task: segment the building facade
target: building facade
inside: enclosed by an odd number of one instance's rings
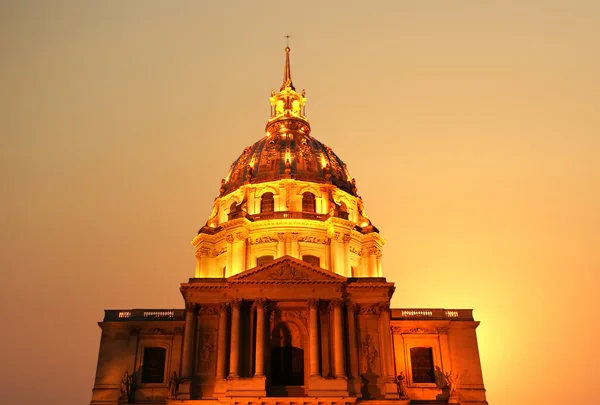
[[[102,332],[97,369],[91,404],[146,403],[191,404],[351,404],[362,402],[375,404],[440,403],[487,405],[478,350],[475,322],[469,309],[392,309],[389,303],[396,287],[382,276],[381,251],[385,242],[369,219],[348,168],[332,150],[311,136],[311,127],[304,114],[305,92],[298,93],[292,83],[289,46],[285,51],[284,80],[279,92],[270,92],[271,115],[266,124],[266,135],[240,154],[223,180],[209,219],[192,241],[196,254],[195,276],[180,286],[186,309],[107,310],[100,325]]]

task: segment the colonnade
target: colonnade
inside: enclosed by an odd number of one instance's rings
[[[359,306],[353,303],[346,304],[342,299],[329,300],[329,309],[332,319],[333,376],[337,379],[348,379],[347,369],[351,376],[358,377],[359,369],[358,350],[349,350],[349,356],[346,355],[345,339],[346,327],[348,328],[348,342],[351,348],[358,349],[356,322],[355,315]],[[217,341],[216,381],[240,378],[241,328],[240,320],[242,300],[236,299],[229,302],[220,304]],[[317,298],[308,301],[309,320],[308,324],[309,344],[309,374],[311,378],[321,377],[321,347],[319,309],[320,302]],[[266,318],[268,306],[266,299],[256,299],[252,306],[256,313],[255,358],[254,369],[254,377],[265,377],[265,372]],[[185,327],[181,368],[181,376],[185,379],[193,378],[194,340],[197,318],[195,314],[196,305],[186,305]],[[389,304],[379,306],[379,332],[388,330],[381,341],[382,374],[388,377],[394,375],[393,355],[391,344]],[[343,308],[347,307],[347,324],[344,320]],[[228,320],[229,310],[231,310],[230,334]],[[227,351],[229,347],[229,365],[227,374]],[[347,357],[350,363],[347,368],[346,363]]]

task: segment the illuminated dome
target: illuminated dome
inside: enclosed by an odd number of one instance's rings
[[[255,184],[290,178],[319,183],[329,183],[357,197],[355,183],[343,161],[327,146],[310,136],[310,124],[304,115],[304,107],[306,100],[304,90],[301,95],[296,92],[291,80],[289,57],[289,46],[286,50],[286,64],[283,84],[279,94],[272,91],[270,100],[271,104],[271,116],[266,126],[266,135],[250,147],[246,147],[242,153],[232,164],[226,178],[221,183],[220,196],[233,192],[244,184]]]
[[[233,163],[220,191],[221,195],[229,193],[237,189],[243,184],[268,182],[286,178],[322,183],[328,182],[349,193],[356,196],[356,188],[345,164],[331,149],[309,135],[308,127],[298,122],[297,129],[290,130],[285,126],[266,136],[251,146],[244,149],[243,153]]]
[[[251,146],[245,148],[240,156],[234,160],[226,177],[222,179],[219,194],[215,199],[212,212],[205,225],[201,227],[192,243],[196,248],[196,277],[209,278],[230,277],[286,255],[345,277],[381,277],[381,248],[385,242],[367,216],[361,197],[357,193],[356,185],[345,164],[331,149],[312,137],[310,124],[305,115],[305,91],[297,93],[292,82],[290,67],[290,48],[286,47],[283,85],[277,93],[272,89],[270,97],[271,113],[266,125],[264,136]]]

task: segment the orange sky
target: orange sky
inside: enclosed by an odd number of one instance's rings
[[[130,1],[126,2],[32,1],[0,1],[0,174],[2,182],[0,311],[2,322],[0,390],[4,402],[14,405],[39,403],[84,404],[91,400],[103,309],[183,307],[177,284],[194,275],[194,254],[189,242],[207,218],[229,164],[247,147],[264,135],[270,89],[280,86],[286,33],[291,35],[292,74],[297,89],[306,88],[312,135],[332,148],[349,166],[370,217],[388,242],[384,250],[384,274],[396,284],[394,307],[472,308],[481,323],[478,332],[485,384],[490,405],[591,403],[597,396],[596,368],[600,355],[597,339],[600,254],[600,81],[600,1],[539,0],[328,2],[277,3],[273,2]]]

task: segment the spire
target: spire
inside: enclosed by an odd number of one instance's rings
[[[290,61],[290,56],[289,58],[290,49],[288,45],[285,49],[286,55],[284,73],[284,78],[283,83],[280,89],[281,91],[285,89],[287,87],[292,88],[290,89],[295,90],[295,87],[293,85],[291,76]]]

